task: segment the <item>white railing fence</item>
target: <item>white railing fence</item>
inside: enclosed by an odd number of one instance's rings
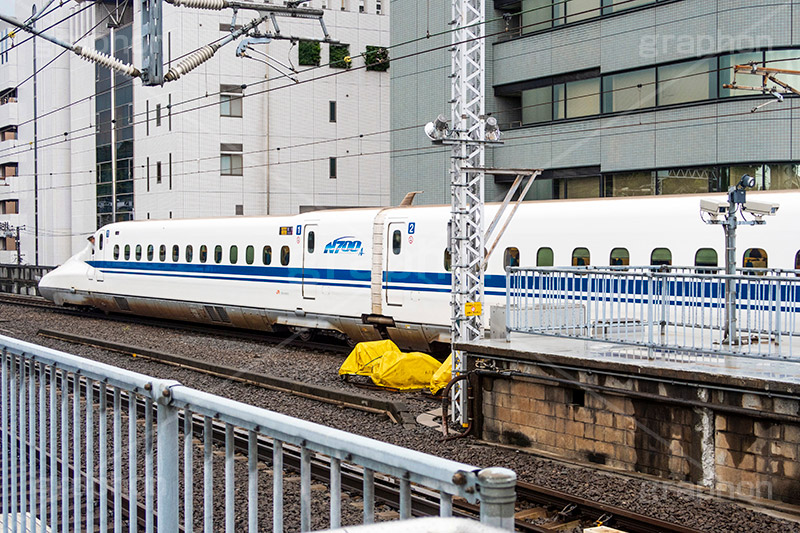
[[[376,502],[391,498],[383,493],[385,487],[399,489],[399,518],[406,519],[417,513],[452,517],[454,496],[480,505],[480,520],[484,525],[513,530],[516,474],[504,468],[480,469],[290,417],[161,380],[6,337],[0,336],[2,383],[2,531],[110,531],[237,531],[247,529],[250,533],[271,525],[273,531],[337,528],[342,525],[343,490],[363,493],[363,524],[373,523]],[[283,469],[295,460],[299,470],[300,512],[284,501],[285,481]],[[325,472],[326,491],[312,491],[312,469],[317,480]],[[264,510],[271,510],[271,524],[258,524]],[[287,525],[284,507],[293,509]]]
[[[742,269],[734,276],[727,276],[716,268],[686,267],[589,267],[549,268],[510,268],[507,273],[506,331],[599,341],[647,348],[649,356],[678,354],[691,359],[724,355],[777,359],[797,359],[800,355],[800,271]],[[730,286],[735,297],[734,307],[726,304],[726,289]]]

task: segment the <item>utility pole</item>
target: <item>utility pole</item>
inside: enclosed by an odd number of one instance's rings
[[[34,33],[32,38],[33,60],[33,105],[34,153],[34,253],[35,265],[39,266],[39,184],[38,161],[38,106],[37,97],[38,93],[37,78],[36,34]],[[32,21],[31,26],[35,27],[37,10],[35,3],[32,7]]]
[[[17,254],[17,264],[20,265],[22,264],[22,259],[20,241],[20,230],[25,229],[25,226],[17,226],[16,229],[15,243],[15,247]]]

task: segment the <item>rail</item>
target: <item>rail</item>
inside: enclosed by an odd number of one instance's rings
[[[26,523],[37,518],[52,530],[123,530],[123,516],[136,516],[136,506],[143,502],[146,509],[145,531],[197,531],[238,530],[237,515],[245,515],[248,531],[259,531],[259,506],[267,505],[263,482],[259,483],[259,441],[268,438],[272,446],[272,530],[284,531],[284,446],[300,449],[300,531],[311,531],[311,460],[330,463],[330,528],[341,527],[342,473],[356,471],[363,475],[363,523],[374,522],[376,479],[394,478],[399,488],[399,519],[410,519],[412,512],[411,484],[425,487],[437,500],[441,517],[452,517],[455,496],[480,505],[480,518],[483,525],[513,529],[516,475],[505,468],[481,469],[290,417],[183,386],[175,381],[161,380],[0,335],[2,454],[2,531],[26,531]],[[235,439],[243,433],[247,435],[246,490],[235,490]],[[215,484],[213,432],[221,425],[225,433],[223,482]],[[224,501],[223,524],[215,524],[215,506]],[[195,443],[195,426],[203,425],[201,443]],[[138,529],[135,519],[126,524],[132,532]],[[193,506],[202,493],[202,510]],[[99,485],[99,500],[95,502],[95,489]]]
[[[767,359],[800,360],[800,270],[741,269],[733,276],[724,275],[719,268],[687,267],[609,267],[530,268],[514,267],[507,270],[506,325],[507,335],[514,332],[606,342],[647,349],[648,358],[661,357],[692,360],[718,356],[737,356]]]
[[[21,265],[11,264],[0,264],[0,292],[28,295],[38,295],[38,284],[40,279],[46,274],[56,267],[44,266]]]

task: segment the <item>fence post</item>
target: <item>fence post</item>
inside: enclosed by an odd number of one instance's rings
[[[510,297],[511,289],[511,276],[510,267],[506,267],[505,278],[506,276],[506,315],[505,320],[506,324],[505,333],[505,338],[506,342],[510,342],[511,330],[511,295]]]
[[[481,470],[478,474],[478,480],[481,504],[480,509],[480,520],[482,524],[514,532],[514,517],[516,497],[515,489],[517,477],[515,472],[506,468],[494,467]]]
[[[171,392],[169,385],[178,384],[170,381],[163,388],[154,386],[154,393],[157,399],[157,472],[158,479],[157,496],[157,525],[158,531],[178,531],[179,517],[178,490],[179,486],[178,470],[179,454],[179,410],[169,404],[171,400]]]

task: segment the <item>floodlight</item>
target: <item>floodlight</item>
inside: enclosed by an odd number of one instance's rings
[[[496,118],[492,117],[488,117],[485,122],[485,139],[488,141],[493,141],[495,142],[500,140],[501,133],[498,126]]]
[[[427,123],[424,127],[424,131],[429,138],[434,141],[441,141],[447,134],[447,129],[448,121],[444,115],[440,114],[435,121]]]

